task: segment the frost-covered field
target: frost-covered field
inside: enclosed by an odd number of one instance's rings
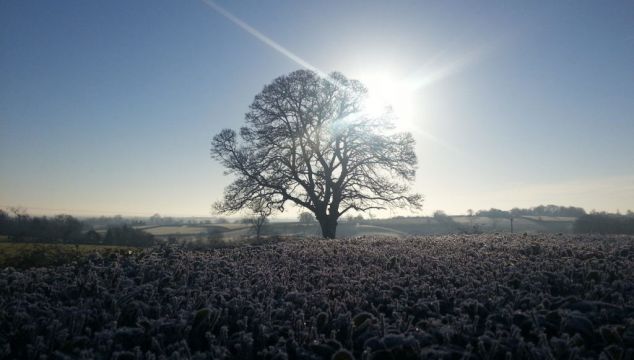
[[[169,248],[151,249],[134,255],[92,255],[88,262],[75,265],[19,271],[9,269],[0,270],[0,358],[38,358],[45,353],[51,358],[112,358],[128,359],[183,358],[346,359],[413,359],[417,358],[496,359],[589,358],[634,359],[634,237],[625,237],[484,235],[419,237],[396,239],[367,237],[332,241],[306,240],[259,247],[246,247],[197,252]]]

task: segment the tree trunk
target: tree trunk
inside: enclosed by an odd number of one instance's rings
[[[327,239],[334,239],[336,234],[337,222],[337,218],[332,216],[326,216],[318,218],[318,219],[322,232],[322,236]]]

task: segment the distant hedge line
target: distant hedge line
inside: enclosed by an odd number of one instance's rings
[[[575,233],[587,233],[610,234],[634,234],[634,217],[614,214],[589,214],[580,217],[575,221],[573,229]]]

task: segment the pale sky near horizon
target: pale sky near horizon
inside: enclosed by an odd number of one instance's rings
[[[609,211],[634,209],[634,2],[579,2],[329,1],[133,1],[24,1],[0,0],[0,207],[23,206],[33,213],[69,213],[79,215],[139,215],[206,216],[230,180],[209,156],[210,139],[223,128],[239,128],[254,96],[275,77],[308,66],[327,72],[338,71],[357,79],[396,103],[396,110],[404,119],[402,126],[415,135],[419,165],[414,190],[425,195],[423,215],[441,209],[451,214],[465,213],[467,209],[526,207],[554,204]]]

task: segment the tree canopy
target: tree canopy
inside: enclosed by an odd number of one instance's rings
[[[214,204],[216,211],[230,213],[264,204],[274,210],[283,211],[288,202],[311,211],[321,226],[323,237],[334,238],[339,217],[350,211],[363,211],[393,207],[421,207],[422,197],[409,191],[409,184],[414,180],[417,164],[413,136],[409,133],[396,131],[391,114],[387,112],[381,116],[369,116],[362,107],[368,90],[358,81],[348,79],[337,71],[325,78],[309,70],[299,70],[277,78],[256,95],[245,117],[247,124],[238,131],[225,129],[212,138],[211,155],[227,169],[226,173],[237,177],[225,190],[224,199]]]

